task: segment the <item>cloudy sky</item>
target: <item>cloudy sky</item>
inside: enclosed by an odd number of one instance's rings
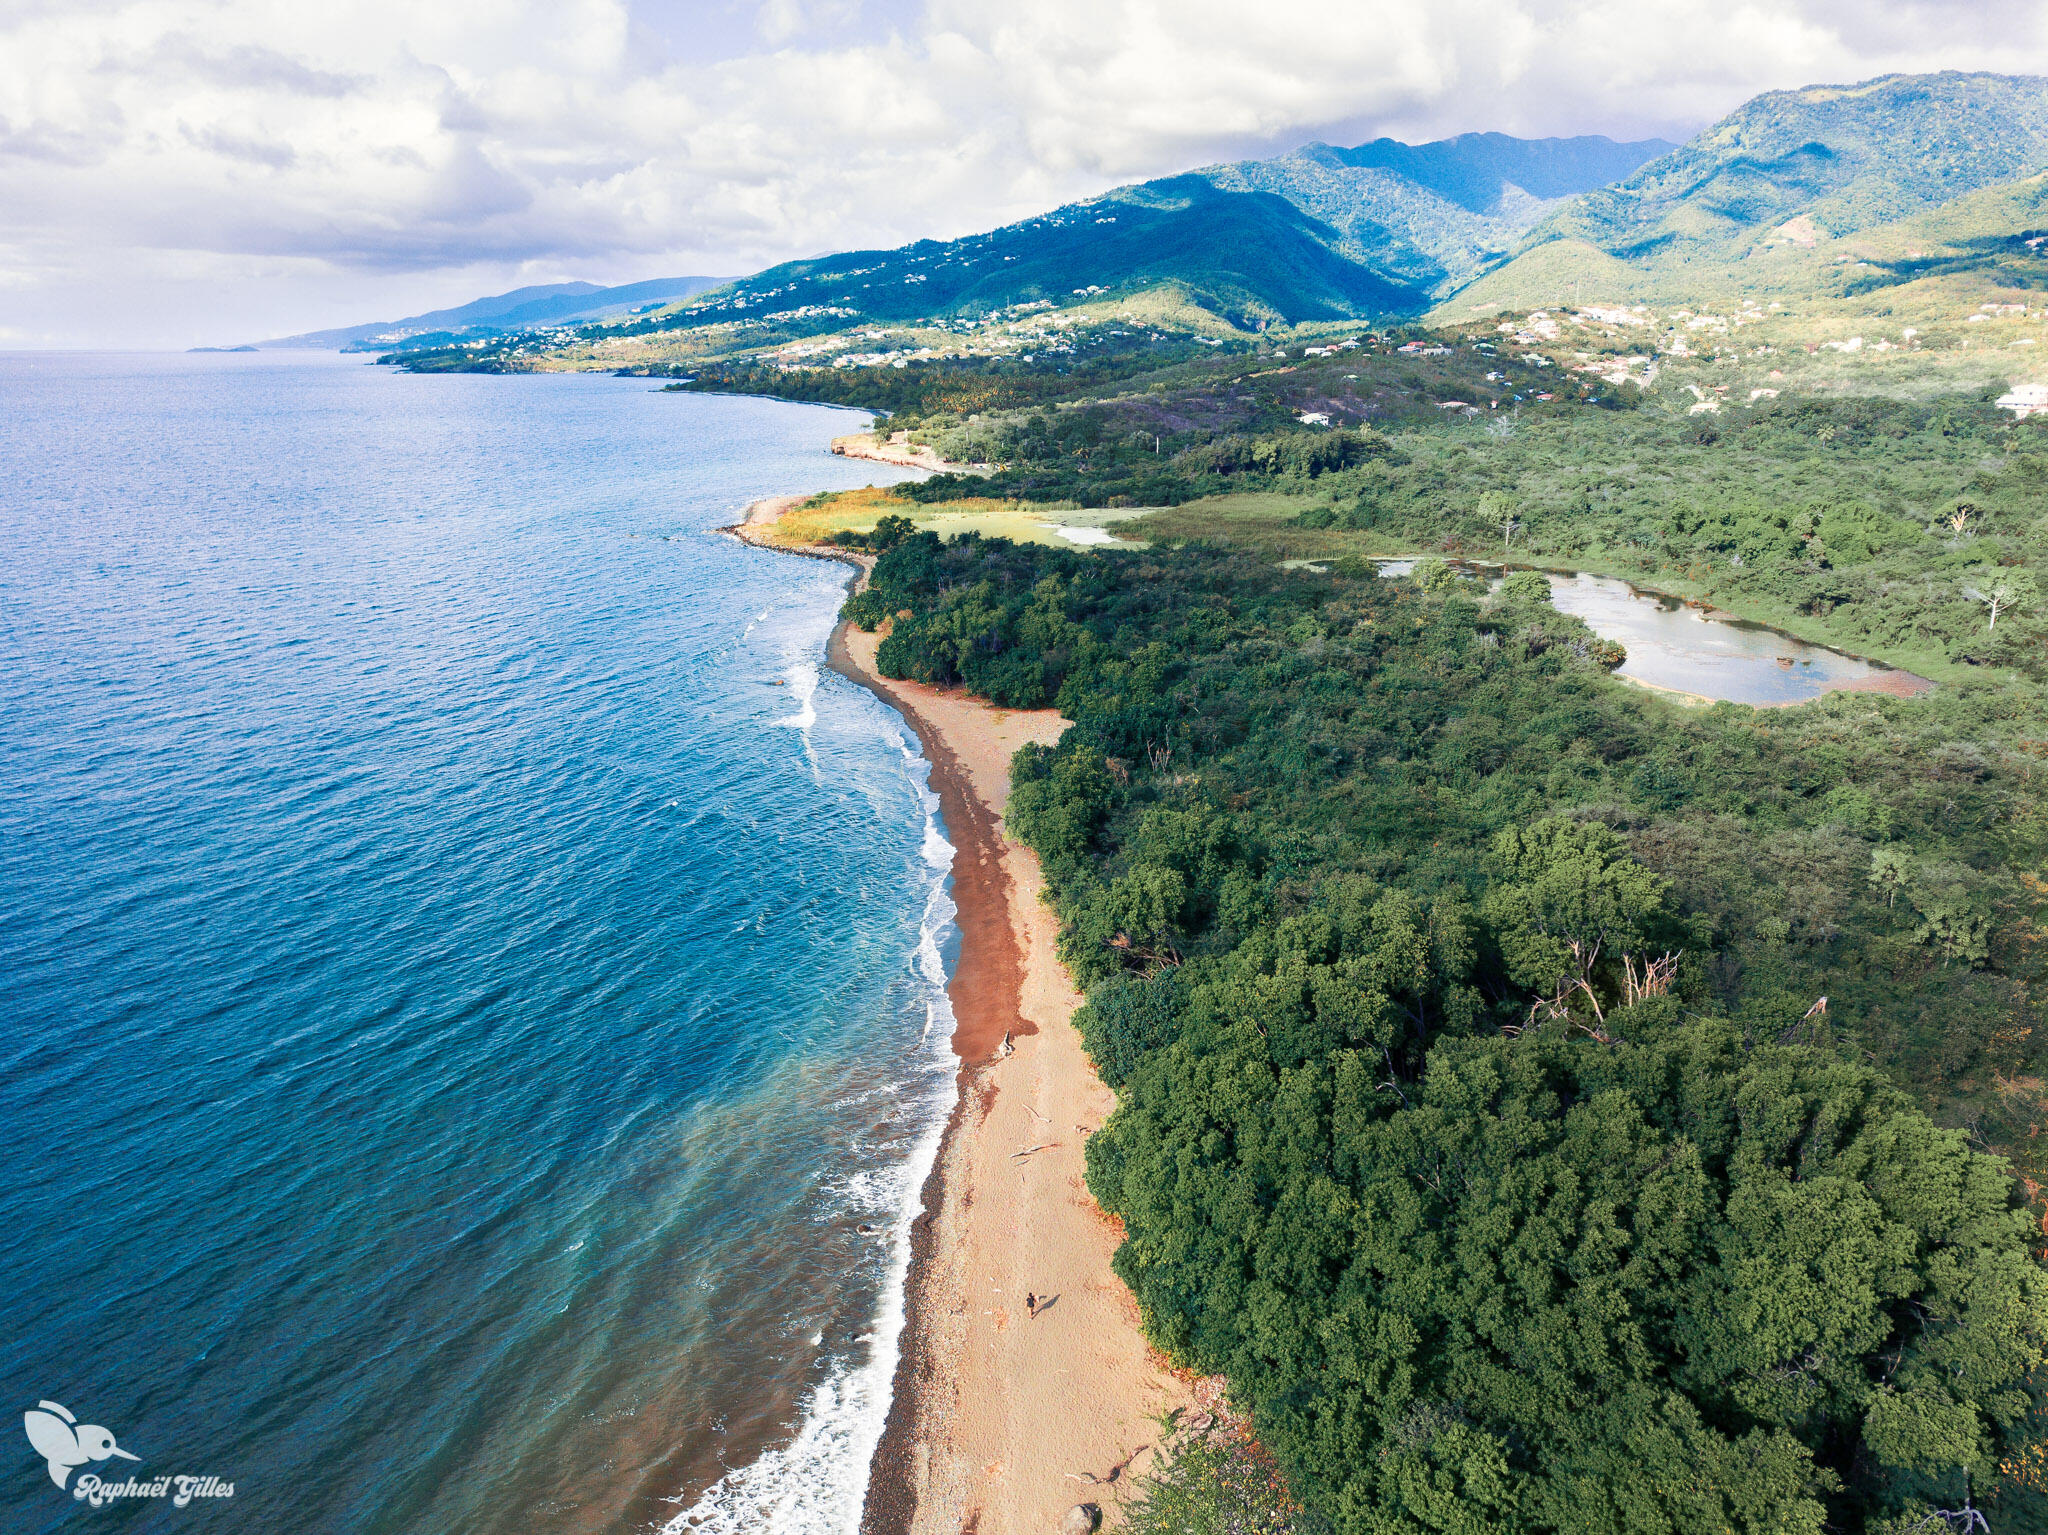
[[[0,0],[0,347],[222,343],[399,315],[530,282],[740,273],[795,255],[961,234],[1135,179],[1322,139],[1434,138],[1468,130],[1684,138],[1759,90],[1940,67],[2048,73],[2048,6],[2034,0],[861,0]]]

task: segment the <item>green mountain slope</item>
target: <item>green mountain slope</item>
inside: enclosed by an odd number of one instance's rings
[[[701,319],[707,310],[840,308],[876,319],[987,312],[1019,303],[1063,299],[1091,287],[1135,290],[1170,283],[1183,287],[1195,301],[1235,318],[1322,318],[1414,308],[1411,295],[1337,253],[1331,231],[1281,198],[1266,193],[1226,194],[1194,175],[1145,184],[1095,203],[1075,205],[990,233],[948,242],[923,241],[894,251],[861,251],[773,267],[688,314]]]
[[[783,264],[734,285],[685,313],[687,323],[757,311],[833,310],[879,320],[985,313],[1023,303],[1171,287],[1188,301],[1242,324],[1415,314],[1505,255],[1516,238],[1562,198],[1612,179],[1669,147],[1659,140],[1620,145],[1604,138],[1529,141],[1475,133],[1419,147],[1383,140],[1348,150],[1317,144],[1271,160],[1221,165],[1132,186],[985,234]]]
[[[1928,212],[1836,241],[1857,267],[1845,284],[1852,294],[1933,277],[1970,274],[2004,287],[2048,289],[2048,173],[1990,187],[1961,197]]]
[[[1575,282],[1586,298],[1703,296],[1726,290],[1839,294],[1854,288],[1860,238],[1880,239],[1906,250],[1947,243],[1947,231],[1968,228],[1986,251],[2009,251],[2041,221],[2037,202],[1984,193],[2048,172],[2048,79],[1953,72],[1926,76],[1891,76],[1853,86],[1819,86],[1759,96],[1687,144],[1617,184],[1573,199],[1532,228],[1515,260],[1458,295],[1458,310],[1490,301],[1511,307],[1568,297]]]
[[[1194,173],[1222,190],[1276,194],[1335,231],[1339,253],[1398,287],[1440,299],[1506,258],[1530,227],[1571,195],[1617,180],[1671,147],[1659,139],[1620,144],[1602,137],[1532,140],[1477,133],[1418,146],[1385,139],[1348,149],[1316,144],[1274,159],[1214,167]]]

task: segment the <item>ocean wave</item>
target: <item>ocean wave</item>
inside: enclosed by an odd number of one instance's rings
[[[820,678],[819,668],[814,661],[802,660],[793,664],[786,674],[786,679],[797,704],[797,712],[774,722],[779,726],[794,729],[807,733],[813,728],[817,720],[815,701]]]
[[[942,946],[957,912],[947,888],[955,851],[940,829],[937,798],[917,770],[926,766],[909,742],[899,742],[926,818],[921,853],[932,876],[908,968],[924,985],[925,1020],[915,1056],[921,1068],[909,1090],[923,1099],[923,1126],[908,1156],[894,1168],[867,1169],[841,1180],[835,1191],[844,1205],[893,1210],[889,1263],[865,1355],[817,1386],[805,1403],[796,1437],[728,1473],[662,1527],[662,1535],[858,1535],[871,1464],[889,1413],[904,1324],[912,1231],[952,1106],[951,1009]],[[809,685],[815,690],[818,675],[812,666]]]
[[[881,1170],[850,1181],[843,1192],[857,1203],[877,1202],[884,1186],[895,1213],[890,1239],[891,1257],[865,1357],[816,1387],[804,1406],[796,1438],[724,1476],[663,1527],[664,1535],[858,1535],[870,1469],[890,1409],[904,1323],[913,1223],[921,1208],[922,1188],[936,1161],[950,1103],[950,1071],[930,1072],[928,1121],[911,1152],[891,1178]],[[948,1029],[937,1032],[942,1043],[950,1037]],[[950,1015],[941,993],[937,1006]]]

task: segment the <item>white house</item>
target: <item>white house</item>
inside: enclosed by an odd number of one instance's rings
[[[2010,391],[1995,402],[1997,407],[2012,410],[2018,419],[2025,419],[2033,415],[2048,415],[2048,384],[2017,384]]]

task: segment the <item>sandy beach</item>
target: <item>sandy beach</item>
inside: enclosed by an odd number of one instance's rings
[[[834,438],[830,451],[839,456],[866,459],[906,467],[925,469],[935,472],[986,473],[987,467],[948,462],[929,447],[911,447],[907,442],[883,441],[871,433],[857,433]]]
[[[1081,1000],[1054,951],[1057,928],[1035,856],[1003,834],[1010,757],[1024,742],[1054,743],[1068,723],[1052,711],[1000,711],[956,691],[882,679],[873,664],[878,638],[841,625],[830,640],[830,664],[895,706],[920,736],[955,856],[952,887],[963,942],[950,986],[961,1089],[914,1233],[906,1325],[890,1416],[870,1475],[863,1535],[1004,1535],[1051,1531],[1075,1503],[1096,1502],[1113,1522],[1118,1482],[1143,1467],[1161,1415],[1193,1398],[1143,1341],[1135,1301],[1109,1268],[1121,1233],[1085,1189],[1083,1145],[1115,1105],[1088,1061],[1070,1017]],[[765,544],[758,531],[800,497],[757,502],[735,534]],[[862,566],[872,562],[842,550],[798,549]],[[1026,1294],[1041,1298],[1037,1316],[1027,1314]]]

